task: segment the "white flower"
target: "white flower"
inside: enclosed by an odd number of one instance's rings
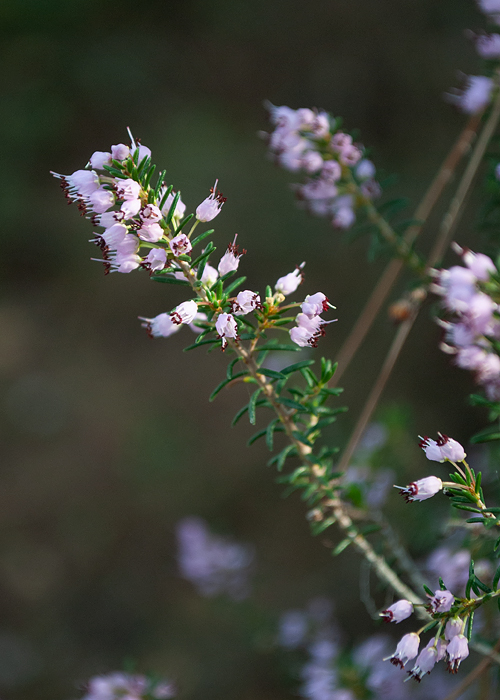
[[[232,315],[227,313],[221,313],[218,317],[215,326],[217,332],[222,341],[222,348],[225,348],[227,344],[227,338],[238,339],[238,330],[236,321]]]
[[[107,229],[100,237],[106,244],[110,249],[116,249],[119,244],[123,242],[128,232],[127,226],[117,223]]]
[[[438,660],[438,651],[434,643],[434,639],[431,639],[431,641],[422,651],[417,658],[414,666],[409,673],[410,677],[411,677],[418,681],[422,679],[424,675],[430,673],[432,669]]]
[[[407,503],[414,501],[420,501],[425,500],[435,495],[440,490],[444,487],[441,478],[430,476],[411,483],[406,488],[396,487],[400,489],[400,493],[404,496]]]
[[[239,292],[233,305],[233,313],[236,315],[244,315],[249,313],[260,306],[260,297],[257,293],[250,290],[245,290],[240,292]]]
[[[398,623],[408,618],[413,612],[413,604],[409,601],[405,599],[398,601],[390,606],[379,615],[384,618],[385,621]]]
[[[185,234],[181,233],[176,236],[168,242],[174,255],[177,257],[184,254],[189,254],[192,249],[192,245],[190,240]]]
[[[445,462],[443,461],[459,462],[463,461],[466,456],[464,449],[457,441],[445,435],[438,433],[438,440],[434,441],[426,436],[420,439],[419,445],[425,452],[428,459],[432,461]]]
[[[172,321],[176,324],[187,324],[191,323],[194,319],[198,311],[198,306],[194,300],[190,300],[182,303],[176,307],[174,311],[171,314]]]
[[[129,219],[133,217],[140,211],[142,204],[141,200],[139,198],[135,199],[130,199],[123,202],[120,208],[121,212],[122,212],[125,219]]]
[[[226,200],[223,196],[221,192],[217,192],[217,186],[218,180],[216,180],[214,187],[210,189],[211,194],[197,207],[196,214],[197,219],[202,222],[208,222],[215,218],[219,213],[223,204],[224,204]]]
[[[305,266],[305,262],[304,262],[292,272],[278,279],[275,285],[275,290],[286,296],[294,292],[303,281],[303,267]]]

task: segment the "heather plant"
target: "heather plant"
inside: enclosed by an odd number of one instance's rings
[[[339,633],[322,605],[312,606],[308,615],[295,611],[282,618],[279,641],[287,649],[303,648],[307,653],[299,693],[314,700],[349,700],[367,697],[403,697],[408,690],[394,689],[395,671],[387,663],[378,671],[376,656],[408,672],[408,678],[420,682],[442,660],[454,675],[473,649],[485,657],[462,683],[463,690],[492,663],[500,664],[497,626],[474,626],[475,614],[500,604],[500,566],[493,565],[500,547],[500,508],[482,485],[482,474],[470,465],[463,445],[437,431],[437,439],[422,436],[419,443],[428,460],[439,463],[435,472],[397,488],[411,508],[427,508],[420,502],[444,494],[455,511],[452,520],[460,547],[435,553],[427,568],[412,561],[382,511],[392,477],[355,464],[377,403],[422,305],[430,293],[438,296],[443,337],[441,346],[459,367],[471,370],[484,393],[473,395],[472,402],[488,407],[493,424],[471,439],[475,443],[500,440],[500,262],[455,243],[464,265],[437,270],[452,240],[480,166],[490,150],[500,118],[500,33],[472,36],[486,73],[464,79],[464,87],[446,97],[470,118],[413,216],[401,220],[402,201],[384,201],[384,181],[364,146],[327,111],[269,106],[272,131],[266,135],[270,155],[278,165],[306,178],[293,186],[298,202],[314,215],[328,218],[335,229],[370,237],[370,255],[389,253],[392,259],[340,353],[338,364],[327,358],[311,359],[310,354],[335,320],[328,290],[318,291],[298,249],[295,270],[276,269],[276,281],[260,291],[238,274],[245,252],[237,236],[228,236],[217,258],[213,228],[202,230],[228,206],[217,181],[191,214],[176,187],[166,184],[167,171],[157,172],[150,149],[134,139],[92,154],[86,167],[67,176],[55,173],[66,195],[97,230],[91,241],[100,251],[105,274],[140,272],[159,284],[182,286],[187,299],[158,315],[139,318],[151,338],[167,338],[188,325],[193,333],[186,351],[221,350],[228,359],[227,371],[209,397],[212,402],[222,390],[240,383],[249,385],[252,395],[235,416],[233,424],[246,417],[253,426],[261,414],[270,414],[269,423],[250,438],[249,445],[262,438],[273,455],[270,460],[287,492],[300,491],[313,536],[337,529],[334,557],[352,546],[375,574],[390,598],[374,607],[376,616],[396,625],[413,616],[418,619],[389,654],[386,641],[377,636],[343,656],[339,650]],[[389,309],[398,326],[392,345],[342,455],[321,434],[345,409],[340,403],[338,381],[358,349],[404,266],[414,277],[407,293]],[[247,597],[254,554],[251,548],[211,534],[202,520],[190,518],[178,523],[179,570],[205,597],[225,593],[237,601]],[[174,691],[168,683],[152,689],[142,677],[114,676],[94,681],[86,697],[171,697]],[[416,250],[417,237],[464,157],[468,157],[455,191],[428,255]],[[492,25],[499,23],[500,3],[481,1],[480,8]],[[498,186],[499,165],[490,163],[489,188]],[[432,698],[448,693],[445,680],[435,683]],[[279,359],[298,352],[297,362]],[[438,580],[431,588],[430,570]]]

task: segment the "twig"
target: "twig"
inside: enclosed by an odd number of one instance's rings
[[[449,208],[442,221],[435,244],[430,253],[427,264],[427,269],[433,267],[442,256],[448,244],[454,229],[460,219],[464,209],[464,204],[489,142],[498,124],[500,117],[500,92],[493,105],[492,110],[478,139],[470,159]],[[377,405],[378,401],[418,314],[422,304],[426,297],[426,291],[424,287],[414,291],[409,316],[400,326],[393,341],[380,372],[363,408],[347,446],[344,451],[338,467],[339,471],[343,471],[347,468],[362,435]]]
[[[444,698],[444,700],[457,700],[465,691],[481,674],[485,672],[494,660],[492,652],[496,654],[500,651],[500,639],[495,645],[488,656],[481,661],[462,681],[453,691]]]
[[[354,327],[342,346],[338,355],[338,370],[329,386],[336,386],[370,329],[404,265],[404,261],[400,258],[394,258],[389,262],[366,304]],[[407,243],[412,244],[420,233],[430,213],[452,176],[457,165],[468,150],[477,130],[481,120],[481,115],[474,115],[470,119],[449,153],[414,213],[414,219],[420,222],[409,227],[404,238]]]

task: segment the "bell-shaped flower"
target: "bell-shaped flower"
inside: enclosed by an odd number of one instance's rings
[[[164,231],[160,225],[156,223],[143,223],[141,227],[137,230],[137,234],[142,240],[153,243],[158,242],[163,236]]]
[[[122,211],[115,211],[111,212],[106,212],[97,217],[98,224],[104,228],[108,228],[112,226],[116,223],[122,222],[125,218],[125,217]]]
[[[342,150],[339,155],[339,159],[341,163],[345,165],[352,166],[359,162],[362,157],[362,153],[355,145],[350,145]]]
[[[321,178],[327,181],[334,182],[338,181],[341,177],[342,173],[342,169],[339,163],[335,160],[328,160],[330,161],[325,161],[321,172]]]
[[[451,592],[447,590],[439,590],[441,589],[435,591],[435,596],[429,596],[429,602],[426,608],[432,613],[439,613],[448,612],[451,608],[455,600],[455,596]]]
[[[230,272],[237,270],[241,256],[246,252],[244,249],[240,255],[238,246],[236,244],[237,234],[236,234],[232,243],[229,244],[226,251],[220,260],[218,266],[218,274],[222,277]]]
[[[490,275],[496,272],[496,267],[490,257],[481,253],[475,253],[470,250],[466,250],[463,255],[463,261],[477,279],[483,281],[489,281]],[[500,35],[496,35],[500,38]]]
[[[312,295],[307,295],[304,301],[301,305],[302,312],[311,318],[328,310],[329,302],[326,296],[323,293],[319,292]]]
[[[205,266],[201,279],[202,284],[207,287],[211,288],[218,278],[218,271],[214,267],[207,263]]]
[[[148,334],[152,337],[167,337],[175,333],[180,329],[180,325],[173,322],[169,313],[163,313],[153,318],[138,317],[145,323],[140,324],[148,330]]]
[[[190,300],[182,303],[176,307],[174,311],[171,314],[172,321],[176,324],[187,324],[191,323],[194,319],[198,311],[198,306],[194,300]]]
[[[434,441],[426,436],[420,438],[419,446],[424,450],[427,458],[432,461],[445,462],[443,461],[459,462],[463,461],[466,456],[464,449],[457,441],[445,435],[438,433],[438,440]]]
[[[408,618],[413,612],[413,604],[409,601],[404,599],[396,602],[380,613],[380,616],[387,622],[393,622],[398,623]]]
[[[408,672],[410,677],[420,682],[424,675],[429,674],[438,660],[438,653],[437,648],[434,644],[434,639],[431,639],[428,645],[421,651],[416,660],[414,667]]]
[[[462,634],[458,634],[451,640],[447,647],[448,670],[452,673],[456,673],[462,660],[468,657],[469,651],[467,638]]]
[[[228,313],[220,313],[216,321],[215,327],[219,337],[222,339],[222,349],[226,347],[228,338],[238,340],[238,329],[236,321],[232,315]]]
[[[122,161],[129,157],[130,149],[127,145],[123,144],[118,144],[111,147],[111,154],[113,159],[118,161]]]
[[[275,285],[275,290],[286,296],[296,291],[296,290],[303,280],[303,267],[305,266],[305,262],[304,262],[292,272],[278,279]]]
[[[92,168],[98,170],[103,170],[105,165],[111,165],[112,154],[108,152],[97,151],[94,152],[89,161]]]
[[[92,206],[93,211],[96,213],[101,214],[107,211],[114,204],[115,200],[113,193],[109,190],[100,187],[89,195],[89,201]]]
[[[308,173],[314,173],[320,170],[323,166],[324,162],[323,158],[319,152],[315,151],[308,151],[302,156],[301,163],[301,167]]]
[[[60,176],[60,177],[69,184],[70,194],[87,197],[99,188],[100,184],[98,175],[92,170],[78,170],[68,177]]]
[[[429,476],[411,483],[406,487],[396,487],[404,497],[407,503],[414,501],[421,501],[430,498],[443,488],[443,484],[440,478],[433,476]]]
[[[332,219],[332,224],[336,229],[346,230],[350,228],[354,223],[356,219],[355,213],[352,207],[348,206],[341,206],[336,208]]]
[[[181,198],[179,196],[174,212],[173,217],[180,219],[183,217],[187,206],[183,203]],[[175,193],[172,191],[167,197],[163,205],[162,209],[162,213],[167,216],[174,201]],[[166,188],[162,188],[160,192],[159,201],[163,198]]]
[[[454,617],[449,619],[445,627],[444,635],[447,640],[451,641],[454,637],[463,632],[464,624],[462,619],[458,617]]]
[[[127,226],[117,223],[108,228],[100,237],[110,249],[117,249],[118,245],[123,242],[128,232]]]
[[[211,194],[196,208],[196,218],[202,222],[207,222],[212,220],[219,214],[221,209],[227,198],[225,198],[221,192],[217,192],[217,186],[218,180],[216,180],[214,187],[210,189]]]
[[[119,199],[126,200],[135,200],[138,198],[141,191],[141,184],[138,182],[130,178],[126,179],[120,179],[116,181],[116,191]]]
[[[189,254],[192,249],[192,245],[190,240],[184,233],[179,234],[169,241],[169,245],[171,249],[173,254],[177,257],[184,254]]]
[[[166,249],[162,248],[152,248],[146,257],[143,262],[143,266],[152,271],[158,271],[164,269],[167,259]]]
[[[403,668],[408,661],[411,660],[417,656],[420,640],[419,636],[415,633],[411,633],[404,635],[398,644],[396,650],[392,656],[383,660],[389,660],[394,665]]]
[[[131,234],[127,234],[121,242],[116,245],[116,250],[109,255],[109,261],[111,265],[111,271],[116,271],[122,273],[129,273],[135,269],[137,269],[142,262],[142,260],[138,254],[139,246],[139,242],[135,236]]]
[[[367,159],[363,159],[356,165],[355,171],[356,177],[360,180],[364,180],[371,179],[375,176],[376,170],[375,166],[371,160]]]
[[[259,294],[250,290],[245,290],[238,293],[236,299],[233,303],[233,313],[236,315],[244,315],[249,313],[257,308],[261,307],[260,297]]]
[[[346,148],[352,145],[352,137],[344,132],[338,131],[332,137],[329,145],[331,150],[335,152],[340,153]]]
[[[152,204],[148,204],[141,210],[140,215],[142,220],[147,223],[156,223],[162,219],[162,214],[159,208]]]
[[[140,210],[142,205],[142,201],[139,198],[126,200],[121,205],[120,209],[123,214],[124,218],[127,220],[132,218],[138,214]]]

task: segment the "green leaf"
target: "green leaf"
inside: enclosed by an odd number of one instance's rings
[[[218,339],[205,339],[195,343],[186,347],[183,351],[186,352],[199,347],[203,345],[210,344],[220,343],[220,339],[216,338]]]
[[[214,233],[214,229],[210,229],[199,235],[192,240],[192,246],[194,249],[194,247],[208,236]]]
[[[283,426],[280,424],[280,420],[277,418],[272,420],[267,427],[266,432],[266,445],[271,452],[273,450],[274,436],[275,431],[283,432],[284,430]]]
[[[341,553],[352,543],[353,539],[348,537],[343,540],[336,546],[332,552],[332,556],[337,556]]]
[[[177,192],[173,199],[171,206],[167,215],[165,219],[167,225],[170,225],[171,222],[177,205],[180,198],[180,192],[181,191]]]
[[[481,517],[474,517],[466,520],[466,523],[479,523],[483,524],[485,523],[485,519]]]
[[[475,583],[478,588],[485,593],[491,593],[492,589],[490,588],[476,577],[475,578]]]
[[[481,510],[477,508],[465,505],[461,503],[452,502],[452,506],[458,509],[468,511],[470,512],[481,513]]]
[[[234,427],[245,413],[247,412],[249,408],[248,404],[247,404],[238,411],[235,416],[232,422],[232,427]],[[268,406],[268,402],[266,399],[262,399],[256,402],[256,406],[266,405],[267,404]]]
[[[248,404],[249,420],[252,425],[254,425],[256,421],[256,406],[258,397],[262,390],[260,387],[252,395]]]
[[[243,371],[236,374],[229,379],[225,379],[217,386],[209,397],[209,401],[212,402],[220,391],[230,382],[238,378],[243,376],[248,375],[248,371]]]
[[[294,345],[274,343],[269,343],[259,347],[259,351],[278,351],[297,352],[301,350],[300,346]]]
[[[343,388],[339,387],[334,388],[324,387],[321,389],[321,393],[327,394],[330,395],[338,396],[344,392]]]
[[[165,275],[152,275],[150,279],[157,282],[165,283],[184,286],[191,286],[187,280],[183,280],[172,277]]]
[[[447,588],[445,584],[444,583],[443,579],[440,576],[439,579],[439,585],[441,590],[447,590]]]
[[[144,181],[144,189],[147,189],[151,180],[152,177],[156,169],[156,165],[153,164],[149,169]]]
[[[308,413],[309,411],[301,404],[297,402],[287,398],[282,397],[278,397],[277,402],[290,408],[294,409],[303,413]]]
[[[287,375],[304,368],[315,364],[315,360],[305,360],[293,364],[281,370],[282,375]]]
[[[500,432],[496,426],[494,428],[490,427],[474,435],[470,440],[471,443],[476,444],[491,441],[500,440]]]
[[[164,171],[160,172],[155,190],[155,199],[157,199],[165,177],[166,175],[166,170],[162,170]]]
[[[259,367],[258,369],[258,373],[263,375],[269,378],[277,380],[280,380],[285,378],[283,374],[280,372],[271,369]]]
[[[260,438],[265,436],[267,432],[267,429],[263,429],[254,434],[247,442],[247,446],[250,446],[256,441]]]
[[[493,590],[497,590],[498,588],[498,584],[500,580],[500,564],[495,573],[492,584],[493,588]]]
[[[246,281],[246,276],[241,276],[243,277],[238,278],[234,281],[225,289],[225,293],[229,296],[234,290]]]
[[[335,523],[335,518],[330,517],[318,522],[311,522],[311,529],[314,536],[317,536],[323,532]]]
[[[168,197],[171,193],[173,189],[173,185],[170,185],[166,190],[163,195],[161,201],[158,208],[162,209]]]
[[[232,371],[235,365],[240,359],[239,357],[234,358],[229,364],[227,369],[226,376],[228,380],[232,379]]]
[[[293,436],[300,442],[312,448],[313,444],[300,432],[296,430],[292,432]]]
[[[424,584],[423,587],[425,592],[432,597],[434,597],[434,593],[429,587]]]
[[[281,472],[286,459],[289,456],[294,456],[296,453],[296,449],[294,445],[288,445],[279,453],[268,462],[269,466],[275,463],[277,467],[277,470]]]
[[[194,214],[192,213],[191,213],[180,222],[178,226],[175,230],[175,235],[179,234],[180,231],[194,218]]]
[[[212,241],[211,240],[205,249],[202,254],[201,254],[193,261],[192,266],[193,268],[197,265],[202,261],[207,259],[210,254],[216,249]],[[201,279],[201,274],[199,278],[197,274],[198,279]]]

